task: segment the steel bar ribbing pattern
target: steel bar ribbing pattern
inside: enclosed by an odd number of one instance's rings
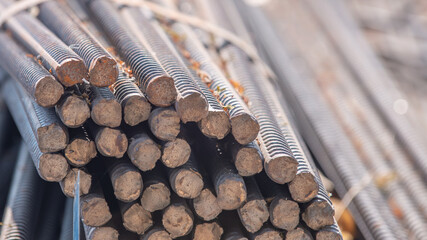
[[[16,80],[17,80],[34,99],[37,103],[43,107],[52,107],[57,103],[64,92],[63,86],[45,69],[41,65],[37,63],[35,59],[27,55],[25,51],[18,46],[6,33],[0,33],[0,44],[5,47],[0,48],[1,66]]]
[[[257,119],[260,126],[260,129],[258,141],[264,157],[264,168],[268,176],[274,181],[280,184],[288,183],[294,179],[297,171],[298,162],[294,157],[290,148],[276,121],[272,112],[268,106],[267,102],[261,93],[260,88],[253,80],[254,72],[252,71],[247,58],[242,51],[233,46],[228,46],[220,50],[231,78],[235,79],[242,85],[244,89],[243,93],[249,100],[248,104],[250,109]]]
[[[47,68],[53,72],[53,73],[64,86],[68,87],[82,82],[82,79],[87,77],[87,70],[81,58],[66,45],[56,36],[51,32],[40,22],[27,13],[23,12],[16,15],[5,23],[6,28],[10,30],[17,39],[30,50],[33,54],[38,55],[42,58],[44,64],[48,64]],[[2,9],[6,5],[6,1],[2,1]]]
[[[116,99],[114,95],[108,87],[104,87],[100,88],[91,86],[92,87],[86,86],[87,92],[89,94],[91,102],[91,118],[97,125],[102,126],[110,127],[112,128],[119,127],[122,121],[122,110],[121,105]]]
[[[229,82],[224,76],[218,67],[218,66],[213,63],[208,53],[194,34],[191,29],[178,23],[172,24],[172,29],[178,34],[186,37],[180,40],[183,46],[183,48],[189,52],[191,58],[198,63],[201,70],[207,73],[211,81],[207,86],[218,95],[218,98],[221,103],[229,112],[231,123],[231,131],[236,140],[241,144],[246,144],[252,141],[257,137],[259,130],[259,126],[255,117],[250,113],[245,104]]]
[[[340,16],[335,13],[333,8],[324,5],[320,5],[315,1],[306,1],[306,5],[311,9],[322,9],[322,11],[312,11],[313,13],[322,24],[342,54],[343,58],[349,63],[349,66],[359,78],[364,91],[368,93],[369,99],[374,105],[376,110],[380,112],[382,117],[387,123],[397,134],[396,136],[399,142],[403,144],[422,174],[424,181],[427,179],[427,164],[425,158],[427,154],[426,148],[422,144],[422,138],[411,125],[405,116],[397,114],[393,109],[393,104],[399,99],[405,99],[405,97],[396,87],[385,69],[374,55],[365,39],[356,31],[351,31],[348,29],[354,29],[356,25],[352,20],[346,22],[350,27],[345,27],[342,23]],[[347,12],[349,10],[343,7],[341,11]],[[354,47],[355,42],[358,47]]]
[[[66,11],[61,9],[67,7],[57,2],[47,2],[40,5],[40,12],[39,16],[40,20],[79,55],[83,60],[88,70],[89,77],[88,80],[93,86],[100,87],[106,87],[114,83],[118,74],[118,67],[116,62],[112,56],[101,46],[98,44],[97,40],[93,39],[91,35],[81,27],[82,22],[77,22],[67,15]]]
[[[151,106],[141,91],[135,83],[133,78],[129,78],[128,74],[123,71],[124,70],[119,69],[119,74],[115,83],[111,86],[113,94],[122,106],[123,115],[123,119],[125,123],[131,126],[135,126],[142,122],[147,120],[151,111]]]
[[[20,150],[17,160],[17,164],[15,168],[7,203],[6,210],[3,217],[2,228],[0,239],[31,239],[35,232],[35,226],[33,223],[36,219],[37,213],[39,209],[37,206],[40,202],[43,190],[41,182],[29,158],[28,150],[23,143],[21,143]]]
[[[175,49],[179,54],[180,58],[184,63],[187,68],[192,75],[194,80],[205,97],[208,103],[208,112],[207,116],[199,121],[198,124],[200,131],[206,136],[210,138],[222,139],[230,132],[231,126],[228,114],[226,113],[224,109],[202,79],[208,79],[208,77],[205,73],[204,76],[199,69],[200,74],[197,73],[195,67],[183,55],[175,45]]]
[[[191,74],[177,56],[177,54],[172,46],[169,39],[156,21],[151,20],[144,16],[140,9],[136,8],[122,8],[121,11],[126,20],[126,16],[130,16],[129,21],[137,21],[140,25],[138,29],[141,34],[134,34],[143,37],[140,42],[144,42],[151,51],[156,53],[155,57],[160,63],[165,70],[174,80],[178,94],[175,107],[181,119],[184,123],[189,122],[198,122],[207,115],[207,102],[196,83]]]
[[[332,176],[337,176],[336,183],[337,190],[343,194],[352,186],[358,182],[353,173],[364,173],[365,169],[359,170],[345,160],[349,158],[353,159],[357,159],[357,155],[355,151],[351,146],[341,129],[334,127],[339,125],[334,119],[326,107],[323,100],[315,90],[311,87],[307,76],[302,76],[290,66],[295,66],[289,58],[289,53],[285,50],[281,40],[280,41],[276,35],[268,24],[264,16],[253,8],[249,8],[239,4],[246,10],[251,13],[251,18],[246,18],[251,27],[264,33],[264,36],[268,36],[268,45],[265,41],[262,45],[274,69],[281,79],[293,79],[285,82],[281,82],[282,87],[289,96],[293,103],[298,103],[297,108],[299,117],[306,117],[300,121],[308,119],[313,126],[302,126],[303,132],[306,136],[309,142],[312,142],[308,136],[318,135],[320,140],[322,140],[327,151],[329,153],[332,161],[339,174],[334,173],[333,169],[324,169]],[[397,239],[401,232],[398,228],[392,230],[388,227],[372,199],[372,192],[361,191],[354,201],[358,211],[367,222],[358,222],[358,225],[365,230],[366,236],[375,236],[381,238]],[[368,228],[374,223],[383,222],[375,228]],[[343,185],[339,184],[341,179],[345,179]],[[263,39],[257,37],[257,40],[263,42]],[[281,62],[280,69],[276,64]],[[336,148],[336,144],[340,144],[340,148]],[[318,147],[313,146],[313,149],[318,149]],[[255,17],[258,21],[253,21]],[[319,156],[323,155],[319,151]],[[324,127],[326,126],[335,126],[333,127]],[[304,113],[300,111],[304,109]],[[310,131],[311,128],[315,132]]]
[[[47,181],[61,181],[66,176],[69,166],[66,159],[60,154],[42,153],[39,149],[36,136],[25,108],[23,100],[25,97],[22,96],[23,91],[20,86],[16,85],[13,80],[9,80],[3,84],[2,93],[5,98],[6,102],[19,131],[29,150],[35,166],[41,178]]]
[[[157,106],[164,107],[169,106],[174,103],[177,95],[173,80],[165,72],[158,62],[153,58],[151,53],[122,25],[122,20],[114,6],[109,2],[102,0],[89,0],[87,5],[111,40],[119,53],[132,69],[132,72],[138,80],[140,89],[144,92],[151,103]]]

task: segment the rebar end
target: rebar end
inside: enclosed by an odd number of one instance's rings
[[[231,130],[233,135],[237,142],[243,145],[247,144],[255,140],[258,134],[260,127],[257,121],[252,115],[244,113],[239,115],[232,118],[231,119]]]
[[[90,67],[89,68],[89,80],[90,84],[96,87],[107,87],[111,85],[116,81],[118,74],[118,70],[117,63],[115,60],[108,56],[102,56],[93,61]]]
[[[154,105],[160,107],[167,107],[171,105],[175,102],[177,97],[177,93],[173,79],[167,76],[161,76],[151,80],[147,87],[145,92],[149,101]]]
[[[52,107],[59,101],[61,97],[64,93],[64,89],[62,85],[54,78],[52,76],[48,76],[39,80],[36,85],[35,90],[35,99],[38,104],[43,107]]]

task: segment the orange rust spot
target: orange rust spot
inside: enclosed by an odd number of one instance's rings
[[[235,81],[232,79],[228,79],[231,84],[237,92],[241,95],[243,95],[244,91],[244,89],[242,85],[236,81]]]

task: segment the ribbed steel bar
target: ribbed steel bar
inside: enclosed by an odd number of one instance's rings
[[[270,109],[266,100],[259,89],[262,85],[258,85],[253,78],[255,73],[251,70],[253,66],[249,66],[249,60],[243,51],[232,45],[219,49],[231,78],[240,83],[244,89],[243,93],[248,100],[248,107],[258,120],[260,130],[258,140],[262,152],[264,157],[264,167],[265,171],[272,180],[280,184],[291,182],[295,178],[297,170],[298,164],[280,128],[278,123],[274,117],[273,113]],[[317,193],[317,185],[315,191]]]
[[[117,199],[123,202],[130,202],[134,201],[139,198],[142,192],[143,188],[143,182],[141,174],[135,166],[131,163],[129,159],[125,158],[120,160],[109,160],[111,159],[106,160],[108,166],[108,171],[114,191],[114,194]]]
[[[192,148],[194,151],[196,158],[200,160],[207,172],[211,181],[214,186],[217,198],[217,202],[223,210],[233,210],[238,208],[247,200],[247,190],[243,179],[237,172],[234,166],[229,159],[231,156],[218,147],[217,142],[203,136],[199,133],[200,136],[196,136],[197,141]]]
[[[123,119],[125,123],[131,126],[135,126],[144,121],[148,120],[151,110],[151,106],[141,91],[135,83],[134,78],[130,78],[127,73],[126,73],[120,69],[119,74],[115,82],[112,86],[112,91],[116,98],[121,104],[123,113]]]
[[[70,142],[64,150],[64,155],[67,159],[70,165],[77,167],[81,167],[87,165],[92,159],[96,157],[97,153],[95,143],[92,137],[88,133],[84,126],[78,128],[69,130],[70,136]]]
[[[0,64],[13,78],[19,82],[38,104],[44,107],[52,107],[57,103],[64,92],[63,86],[44,68],[33,58],[28,56],[26,52],[21,48],[5,33],[0,33],[0,44],[5,47],[0,48]]]
[[[58,116],[61,120],[64,125],[70,128],[77,128],[82,126],[90,117],[90,110],[89,105],[78,90],[74,88],[68,88],[55,107],[56,112]]]
[[[384,178],[388,175],[395,174],[387,162],[387,153],[380,152],[374,139],[376,138],[366,137],[370,135],[369,130],[362,126],[364,119],[360,120],[363,122],[358,122],[358,116],[363,115],[363,112],[354,111],[352,100],[345,96],[351,96],[350,93],[343,91],[343,88],[335,85],[331,81],[327,89],[323,89],[324,94],[326,94],[329,101],[329,104],[333,106],[336,115],[346,130],[347,134],[355,146],[357,146],[362,159],[366,162],[366,164],[378,177],[378,179]],[[384,183],[384,188],[389,194],[389,199],[394,200],[399,206],[402,212],[403,222],[413,235],[420,239],[424,238],[422,229],[427,229],[426,221],[420,214],[411,199],[407,191],[403,186],[400,181],[395,179]],[[338,102],[332,100],[334,99],[342,99]],[[361,146],[359,146],[360,142],[365,143]],[[339,79],[343,79],[346,77],[342,77]],[[375,161],[370,160],[375,158]]]
[[[178,196],[182,198],[193,199],[200,195],[204,185],[202,176],[199,169],[201,168],[200,164],[197,160],[193,153],[191,155],[187,162],[181,166],[171,169],[167,169],[170,185],[172,189]]]
[[[295,108],[302,131],[319,160],[325,164],[331,164],[335,169],[325,168],[329,176],[333,176],[336,184],[337,191],[341,194],[345,194],[347,188],[358,182],[353,174],[366,172],[366,170],[361,171],[354,167],[345,160],[349,158],[357,160],[357,155],[344,136],[341,129],[337,128],[338,124],[331,115],[325,105],[324,101],[309,83],[310,76],[300,76],[301,72],[296,72],[295,66],[302,67],[302,65],[296,65],[290,59],[288,51],[283,44],[283,40],[279,39],[268,22],[259,10],[253,8],[249,8],[240,2],[238,6],[252,30],[269,37],[267,44],[266,39],[256,38],[261,45],[276,73],[282,80],[280,83],[290,102],[297,105]],[[356,219],[358,225],[367,239],[373,239],[374,237],[393,239],[399,239],[395,236],[401,236],[401,229],[397,228],[392,230],[388,227],[374,203],[372,199],[374,190],[360,192],[354,199],[354,205],[350,205]],[[370,227],[373,223],[383,222],[375,228]],[[369,185],[366,189],[373,189]],[[314,139],[317,134],[318,139]],[[339,144],[340,148],[335,147]]]
[[[2,91],[3,96],[4,96],[9,109],[21,135],[27,146],[36,168],[41,178],[47,181],[61,181],[66,176],[69,166],[66,159],[60,154],[56,154],[42,153],[39,148],[37,143],[37,139],[30,122],[29,116],[25,106],[26,104],[22,101],[26,97],[22,97],[21,93],[26,94],[17,83],[12,80],[9,80],[3,84]]]
[[[125,229],[129,231],[134,232],[140,235],[144,234],[145,232],[153,226],[153,221],[151,213],[143,208],[139,203],[135,201],[136,202],[131,202],[127,203],[119,202],[120,211]]]
[[[123,116],[125,123],[131,126],[135,126],[142,122],[147,120],[151,111],[151,105],[147,100],[145,96],[135,82],[135,78],[129,76],[129,71],[125,71],[125,66],[117,65],[118,73],[117,79],[116,79],[114,84],[110,86],[110,89],[122,106]],[[86,12],[78,2],[78,0],[67,0],[67,4],[73,11],[68,12],[74,19],[79,19],[92,34],[92,35],[96,36],[96,40],[99,41],[101,46],[109,46],[110,44],[98,28],[90,19]],[[114,51],[110,50],[110,52],[117,60],[118,58]]]
[[[70,168],[67,174],[63,180],[59,182],[62,191],[64,195],[70,198],[74,198],[75,196],[75,185],[77,181],[77,176],[79,172],[80,174],[79,189],[80,195],[84,195],[88,194],[92,184],[92,176],[88,171],[87,169],[83,168]]]
[[[2,228],[0,239],[10,240],[11,239],[30,239],[34,236],[36,228],[36,220],[39,209],[36,205],[40,203],[43,187],[41,179],[38,177],[24,143],[21,143],[20,150],[17,160],[17,165],[15,169],[10,191],[9,191],[7,204],[5,214],[3,215]]]
[[[139,23],[138,29],[135,29],[135,35],[141,38],[141,42],[145,43],[147,48],[156,53],[155,57],[166,71],[174,80],[178,95],[175,103],[175,107],[181,119],[184,123],[189,122],[197,122],[206,117],[208,108],[206,99],[196,84],[194,79],[181,60],[177,57],[177,53],[173,47],[171,42],[157,21],[149,19],[139,8],[122,8],[121,11],[123,18],[127,21],[135,21]]]
[[[239,208],[237,210],[241,221],[246,230],[253,233],[261,229],[264,223],[268,221],[269,217],[269,211],[266,202],[254,177],[248,177],[244,179],[247,192],[247,198],[245,203]]]
[[[396,148],[391,144],[381,147],[383,144],[378,136],[384,135],[383,131],[388,133],[388,130],[383,127],[382,131],[372,129],[369,125],[382,125],[378,115],[374,110],[372,105],[368,103],[368,99],[362,92],[349,71],[341,62],[338,55],[334,53],[333,47],[331,43],[322,40],[327,38],[317,31],[313,30],[318,26],[313,24],[310,29],[305,30],[317,35],[318,42],[323,42],[323,46],[326,50],[312,55],[308,60],[313,69],[321,76],[324,71],[321,64],[327,61],[329,66],[328,71],[329,73],[328,78],[320,77],[315,78],[329,104],[333,109],[337,119],[339,120],[353,144],[358,150],[360,158],[364,160],[364,164],[377,176],[375,180],[383,183],[379,185],[390,202],[395,201],[400,207],[403,215],[401,219],[408,229],[420,237],[422,237],[421,230],[426,223],[412,202],[412,195],[410,198],[410,192],[401,184],[404,182],[399,179],[393,179],[388,181],[380,179],[385,179],[391,175],[401,175],[400,170],[394,171],[388,160],[395,157],[389,150]],[[313,53],[315,49],[309,49],[302,45],[302,51],[308,51],[304,54]],[[393,216],[384,215],[386,219],[393,219]],[[419,176],[413,173],[415,179]],[[409,182],[409,188],[411,188],[411,182]],[[335,99],[341,99],[337,102]],[[415,192],[415,195],[421,195]]]
[[[159,164],[155,168],[150,171],[146,172],[142,174],[144,185],[144,189],[140,201],[143,208],[150,212],[154,212],[166,208],[170,203],[170,197],[171,193],[170,188],[164,167]]]
[[[53,108],[46,108],[42,107],[35,102],[24,90],[21,85],[15,82],[14,86],[18,96],[13,97],[18,98],[21,103],[25,114],[30,124],[31,129],[33,133],[37,138],[36,145],[37,143],[41,152],[45,153],[56,152],[65,149],[69,141],[68,131],[66,127],[62,124],[61,120],[57,116]]]
[[[399,99],[405,99],[404,95],[394,84],[389,73],[385,69],[374,54],[368,44],[359,31],[354,31],[356,24],[353,20],[346,18],[347,25],[343,25],[341,19],[331,7],[324,5],[320,5],[315,1],[306,1],[307,5],[311,9],[322,9],[322,11],[312,11],[315,15],[336,45],[348,65],[360,79],[359,83],[368,94],[370,101],[374,104],[375,108],[381,115],[384,121],[397,133],[396,138],[403,144],[415,163],[416,163],[425,182],[427,178],[427,163],[424,156],[427,156],[427,151],[423,144],[422,138],[409,122],[406,116],[398,114],[394,111],[393,106]],[[341,8],[341,11],[348,12],[347,8]],[[355,48],[355,44],[359,47]],[[333,4],[334,1],[329,1]]]
[[[44,187],[46,188],[43,193],[43,197],[41,205],[39,206],[40,210],[39,217],[36,222],[38,227],[35,234],[34,239],[53,240],[57,240],[59,236],[59,224],[61,221],[62,212],[61,211],[64,207],[64,202],[65,198],[57,184],[53,183],[49,183]]]
[[[221,142],[222,147],[231,154],[232,158],[231,159],[240,175],[245,177],[252,176],[259,173],[263,170],[263,156],[257,142],[255,141],[245,145],[238,144],[234,139],[227,139],[223,142]]]
[[[186,26],[176,23],[171,26],[176,33],[184,37],[180,39],[184,49],[188,52],[191,59],[198,62],[200,70],[206,72],[210,81],[207,85],[217,96],[222,105],[227,109],[230,116],[231,124],[231,131],[236,140],[241,144],[246,144],[251,142],[257,137],[259,130],[259,125],[255,117],[250,112],[243,101],[230,82],[225,77],[217,65],[213,63],[208,53],[192,31]]]
[[[102,126],[110,127],[112,128],[119,127],[122,121],[122,111],[121,104],[117,100],[112,92],[111,92],[109,87],[93,87],[85,86],[85,91],[89,96],[91,103],[91,118],[97,125]]]
[[[208,113],[206,117],[202,119],[198,122],[198,126],[201,132],[206,136],[210,138],[223,139],[230,132],[231,126],[230,120],[228,115],[217,99],[210,90],[204,81],[206,81],[207,77],[203,72],[195,70],[195,63],[193,64],[186,58],[182,54],[177,45],[174,45],[176,52],[178,52],[181,60],[183,61],[185,65],[192,75],[194,80],[201,91],[205,97],[208,103]]]
[[[168,76],[158,62],[154,59],[152,55],[136,38],[128,29],[123,26],[122,19],[115,8],[112,3],[102,0],[87,0],[87,5],[114,45],[117,51],[131,68],[139,83],[139,86],[142,92],[145,93],[149,101],[156,106],[164,107],[169,106],[174,103],[177,95],[173,79]]]
[[[53,73],[64,86],[68,87],[78,83],[83,83],[82,79],[87,77],[87,70],[82,59],[65,44],[55,35],[50,31],[39,21],[26,12],[21,12],[12,17],[5,23],[6,29],[9,29],[18,40],[30,50],[33,54],[41,57],[43,62],[50,71],[51,69]],[[3,10],[5,6],[9,5],[13,2],[6,0],[2,0],[0,6]]]
[[[186,203],[185,199],[178,197],[174,192],[171,196],[171,204],[163,211],[162,222],[165,229],[169,232],[171,237],[174,238],[185,236],[189,234],[193,228],[194,222],[194,216],[191,210]]]
[[[114,83],[118,75],[118,67],[116,62],[112,56],[107,51],[104,47],[100,45],[96,39],[84,27],[81,22],[74,18],[74,19],[67,14],[66,10],[62,9],[67,7],[58,2],[53,2],[51,1],[40,4],[40,12],[38,16],[41,21],[69,46],[82,58],[88,70],[89,77],[88,79],[91,85],[98,87],[106,87]]]

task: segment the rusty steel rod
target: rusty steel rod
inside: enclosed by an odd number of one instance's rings
[[[157,108],[151,112],[148,122],[151,132],[159,139],[165,141],[170,141],[175,139],[179,133],[181,127],[180,123],[180,119],[177,113],[173,107],[169,107],[167,108]]]
[[[224,210],[233,210],[239,208],[245,201],[247,197],[247,190],[243,179],[237,172],[236,168],[231,163],[230,157],[223,150],[218,148],[215,142],[203,136],[198,136],[201,138],[197,139],[197,144],[195,147],[195,153],[197,158],[203,160],[203,164],[214,186],[219,206]]]
[[[222,235],[224,231],[223,229],[217,222],[213,221],[214,222],[204,222],[196,224],[195,223],[194,232],[192,238],[194,240],[202,239],[211,240],[220,240]]]
[[[246,176],[244,177],[252,176],[259,173],[263,170],[263,160],[264,162],[263,156],[256,141],[254,141],[248,144],[244,145],[239,144],[238,142],[233,139],[228,139],[222,143],[222,147],[231,154],[232,158],[231,159],[238,172],[242,176]]]
[[[288,231],[293,229],[299,224],[300,220],[300,208],[298,204],[292,199],[287,187],[288,186],[282,186],[270,180],[266,174],[263,172],[255,177],[259,186],[264,197],[269,204],[270,221],[272,225],[278,228],[283,229]]]
[[[127,154],[133,164],[137,167],[142,171],[147,171],[151,170],[155,167],[157,162],[161,157],[161,151],[159,145],[153,141],[152,137],[148,133],[148,129],[144,126],[139,125],[125,130],[127,134],[129,140],[129,144]]]
[[[61,188],[64,195],[70,198],[74,198],[75,194],[75,184],[77,180],[77,174],[79,170],[80,172],[80,184],[79,188],[80,192],[80,195],[83,195],[88,194],[92,184],[92,177],[90,173],[85,169],[79,168],[71,168],[68,172],[64,179],[59,182]]]
[[[112,86],[112,91],[116,98],[120,103],[122,107],[123,114],[123,118],[124,122],[130,126],[135,126],[142,122],[148,120],[151,110],[151,105],[147,100],[144,95],[135,83],[133,78],[130,78],[123,70],[119,70],[119,74],[117,80]]]
[[[194,218],[193,214],[189,207],[184,199],[179,197],[175,194],[171,194],[171,203],[163,212],[162,223],[165,229],[169,232],[171,237],[174,238],[185,236],[189,234],[193,228]]]
[[[91,121],[89,121],[87,127],[86,127],[94,138],[97,149],[100,154],[106,157],[112,157],[121,158],[125,154],[128,147],[128,140],[125,134],[119,129],[115,129],[107,127],[101,127],[95,124]]]
[[[98,227],[102,226],[108,222],[112,217],[109,206],[99,185],[99,181],[92,185],[90,191],[87,195],[81,196],[80,201],[81,219],[83,224],[89,226],[94,227]]]
[[[67,7],[65,5],[58,2],[45,2],[40,5],[39,19],[75,52],[83,59],[84,63],[88,70],[88,80],[94,87],[107,87],[115,82],[118,75],[118,69],[117,64],[113,57],[109,54],[105,48],[99,44],[97,40],[95,39],[78,19],[68,15]]]
[[[15,83],[15,89],[11,91],[16,91],[17,97],[19,96],[19,100],[23,109],[28,117],[32,131],[36,134],[38,147],[42,153],[51,153],[59,151],[65,149],[68,143],[69,139],[68,132],[67,128],[63,125],[58,117],[57,117],[53,108],[44,108],[40,106],[25,92],[21,86]]]
[[[146,210],[150,212],[154,212],[166,208],[170,203],[171,190],[170,189],[169,184],[164,167],[158,164],[155,168],[142,174],[144,184],[144,188],[140,199],[142,207]]]
[[[68,89],[61,98],[55,107],[56,112],[58,116],[61,120],[64,125],[70,128],[77,128],[82,126],[90,117],[90,110],[89,106],[87,102],[76,89]]]
[[[69,164],[75,167],[81,167],[87,165],[92,159],[96,157],[97,153],[95,143],[89,135],[87,131],[83,126],[78,128],[69,130],[70,138],[70,142],[64,150],[64,155],[68,161]]]
[[[143,182],[141,174],[138,170],[128,159],[124,158],[125,159],[117,160],[118,159],[110,160],[111,159],[106,160],[107,166],[108,164],[107,170],[109,174],[112,184],[114,190],[114,194],[117,199],[123,202],[131,202],[137,200],[140,196],[142,192],[143,186]]]
[[[125,7],[120,10],[125,21],[135,21],[139,23],[138,29],[134,29],[136,35],[145,44],[147,48],[156,53],[155,56],[156,58],[165,70],[174,80],[178,95],[175,104],[177,112],[183,123],[190,122],[198,122],[207,115],[208,107],[206,99],[193,79],[191,74],[177,56],[175,49],[171,46],[171,42],[163,30],[157,22],[150,19],[138,8],[127,8]]]
[[[69,168],[67,161],[62,154],[42,153],[39,148],[35,132],[31,123],[35,121],[36,117],[31,120],[26,110],[25,104],[22,100],[26,99],[30,100],[30,97],[22,98],[21,94],[23,91],[20,86],[13,82],[13,80],[9,80],[3,84],[2,90],[2,94],[5,98],[6,103],[14,119],[20,133],[28,148],[34,164],[41,178],[47,181],[51,181],[60,182],[66,175]]]
[[[144,234],[153,224],[151,213],[143,208],[139,203],[135,202],[123,203],[119,202],[120,211],[122,216],[123,222],[123,226],[129,231],[134,232],[140,235]]]
[[[216,218],[222,211],[222,209],[218,203],[217,198],[215,194],[215,189],[211,181],[208,176],[206,169],[200,169],[200,172],[203,178],[203,182],[204,184],[203,188],[198,196],[190,201],[190,205],[191,204],[194,211],[197,216],[205,221],[210,221]]]
[[[245,203],[241,207],[237,209],[240,219],[243,225],[247,231],[253,233],[258,231],[269,218],[269,210],[262,194],[254,177],[249,177],[244,179],[245,180],[245,184],[247,191],[247,198]]]
[[[171,27],[177,34],[186,36],[180,40],[183,47],[189,53],[189,57],[200,64],[200,69],[208,74],[210,81],[207,85],[214,93],[218,95],[218,98],[222,105],[227,108],[230,117],[231,125],[231,132],[237,141],[241,144],[247,144],[254,140],[257,136],[259,131],[259,125],[256,119],[247,108],[246,105],[235,90],[231,84],[225,77],[217,66],[212,61],[209,55],[195,35],[191,30],[185,26],[175,23]]]
[[[122,110],[121,105],[116,99],[114,95],[108,87],[101,88],[90,86],[84,86],[85,92],[89,95],[89,99],[91,103],[91,119],[98,125],[112,128],[119,127],[121,123],[122,119]]]
[[[64,43],[54,34],[38,20],[26,12],[20,12],[5,22],[6,29],[10,30],[17,39],[36,56],[40,56],[47,69],[51,70],[52,72],[63,85],[67,87],[83,82],[83,78],[87,78],[87,70],[81,58],[68,46]],[[0,5],[3,10],[5,6],[9,6],[12,2],[7,0],[3,0]]]
[[[189,159],[186,163],[179,167],[171,169],[169,167],[167,170],[169,178],[170,185],[172,189],[178,196],[182,198],[193,199],[200,195],[201,190],[202,191],[204,184],[202,175],[200,173],[200,169],[201,167],[193,153],[191,154]]]
[[[114,228],[110,226],[99,226],[97,227],[89,226],[83,223],[83,227],[85,235],[85,239],[90,240],[119,240],[119,232]]]
[[[177,95],[173,79],[169,77],[157,61],[153,58],[152,54],[142,45],[128,29],[124,27],[122,23],[123,21],[114,5],[109,2],[101,0],[90,0],[86,2],[86,4],[110,39],[119,54],[131,68],[138,81],[141,91],[146,95],[148,100],[154,105],[161,107],[167,107],[174,103]]]
[[[0,49],[0,64],[15,80],[19,82],[38,104],[43,107],[52,107],[57,103],[64,92],[63,86],[45,69],[32,57],[28,56],[26,52],[20,47],[5,33],[0,33],[0,44],[3,46],[7,46]]]

